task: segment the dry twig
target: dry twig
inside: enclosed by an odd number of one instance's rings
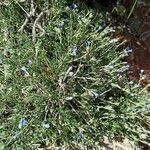
[[[31,6],[29,14],[18,2],[18,4],[23,11],[25,12],[26,16],[26,18],[24,22],[18,31],[18,32],[23,33],[25,27],[29,21],[31,17],[33,17],[35,15],[35,11],[34,2],[35,1],[31,0]]]
[[[42,31],[42,35],[45,34],[45,30],[41,27],[40,22],[44,14],[49,14],[49,10],[45,10],[47,11],[42,11],[37,17],[35,20],[34,25],[33,23],[32,34],[32,42],[35,43],[36,41],[36,28],[37,28]]]

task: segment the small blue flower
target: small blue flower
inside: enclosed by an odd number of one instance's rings
[[[78,5],[76,4],[73,4],[69,7],[73,10],[78,8]]]
[[[102,18],[101,23],[100,22],[101,26],[105,26],[106,24],[105,18]]]
[[[92,128],[89,128],[88,130],[91,134],[93,132]]]
[[[20,133],[18,133],[16,132],[13,137],[15,139],[19,138]]]
[[[128,63],[126,66],[127,71],[128,70],[130,69],[130,65]]]
[[[65,24],[66,23],[62,22],[58,24],[57,27],[61,29],[63,29]]]
[[[72,51],[72,55],[75,56],[77,55],[77,47],[74,46],[71,51]]]
[[[79,136],[80,139],[83,139],[84,137],[84,135],[82,131],[80,131]]]
[[[101,32],[103,29],[104,28],[100,25],[97,30],[97,32]]]
[[[150,108],[150,103],[145,103],[145,107],[144,105],[145,109],[149,110]]]
[[[134,108],[132,108],[132,112],[136,113],[136,111],[137,113],[139,109],[136,107]]]
[[[31,65],[33,62],[30,58],[28,61],[28,65]]]
[[[86,48],[89,49],[91,45],[91,41],[87,41],[86,44]]]
[[[128,51],[132,52],[133,51],[132,48],[128,47],[127,46],[125,50]]]
[[[23,128],[23,127],[28,125],[28,121],[25,119],[21,119],[19,122],[18,128],[20,129]]]
[[[133,51],[134,50],[129,47],[128,47],[124,50],[125,56],[129,56],[129,54],[133,52]]]

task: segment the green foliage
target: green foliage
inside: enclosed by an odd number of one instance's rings
[[[20,4],[27,12],[30,5],[28,1],[25,2],[13,2],[6,6],[1,6],[2,19],[0,23],[1,30],[0,35],[0,58],[1,62],[0,71],[0,113],[1,117],[0,124],[0,144],[3,149],[36,149],[43,145],[53,149],[59,147],[63,147],[69,149],[77,147],[81,148],[89,146],[99,148],[104,136],[113,137],[117,135],[125,137],[126,136],[136,141],[140,140],[143,141],[148,132],[141,125],[148,121],[149,101],[150,94],[136,84],[131,86],[126,75],[127,68],[121,60],[125,56],[120,48],[123,43],[119,43],[117,39],[113,39],[113,28],[104,26],[104,17],[101,13],[97,14],[92,10],[81,8],[68,7],[66,1],[56,1],[44,3],[45,1],[38,1],[36,4],[38,13],[44,9],[50,9],[50,15],[45,19],[40,22],[46,33],[41,35],[37,33],[38,40],[33,44],[31,38],[32,34],[29,29],[33,28],[33,21],[29,22],[23,33],[18,33],[18,30],[24,21],[24,16]],[[18,125],[21,119],[27,120],[27,124],[20,128]]]

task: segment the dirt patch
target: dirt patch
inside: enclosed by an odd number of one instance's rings
[[[138,146],[137,146],[132,142],[126,138],[124,139],[120,138],[116,138],[116,139],[110,141],[106,136],[104,142],[106,144],[103,144],[102,150],[142,150],[142,148],[138,148]]]
[[[126,40],[127,41],[127,45],[133,50],[129,55],[125,57],[125,61],[130,65],[129,77],[133,80],[139,81],[140,78],[140,83],[144,85],[150,84],[150,4],[141,4],[137,9],[134,17],[130,19],[130,20],[127,26],[124,30],[120,37],[122,40]],[[139,77],[141,77],[142,74],[142,78]]]

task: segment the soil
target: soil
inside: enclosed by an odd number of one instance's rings
[[[125,60],[130,66],[129,76],[131,80],[139,81],[140,77],[141,73],[143,78],[140,81],[140,82],[142,85],[146,85],[150,84],[150,3],[148,4],[142,4],[136,9],[135,16],[132,18],[130,20],[127,26],[120,37],[122,40],[126,40],[127,42],[127,44],[133,51],[129,56],[125,57]]]

